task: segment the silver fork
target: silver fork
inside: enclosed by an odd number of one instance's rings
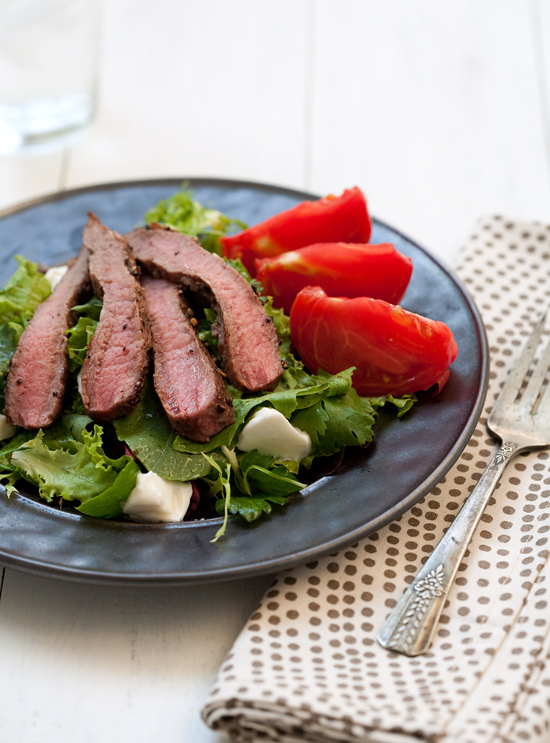
[[[457,571],[485,508],[507,464],[521,452],[550,447],[550,385],[543,389],[550,362],[550,340],[546,345],[534,367],[531,377],[527,379],[545,326],[546,312],[539,320],[509,375],[493,408],[487,424],[489,431],[501,441],[501,445],[475,487],[441,540],[383,625],[377,639],[383,647],[411,656],[422,654],[428,650],[436,630],[443,607]]]

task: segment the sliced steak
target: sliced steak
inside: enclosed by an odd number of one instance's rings
[[[71,310],[90,288],[87,250],[83,247],[67,272],[49,297],[39,305],[23,333],[11,362],[7,377],[5,414],[13,424],[32,430],[51,426],[62,411],[68,371],[66,330],[74,323],[74,314]]]
[[[82,371],[82,397],[85,409],[91,418],[100,421],[107,421],[129,414],[138,402],[148,369],[150,337],[142,290],[138,280],[139,271],[125,239],[102,224],[92,213],[84,230],[83,241],[89,252],[89,270],[95,294],[104,301],[98,325],[90,343]]]
[[[154,387],[174,430],[195,441],[205,442],[235,420],[231,398],[228,394],[221,376],[210,355],[198,338],[189,318],[190,311],[183,300],[179,287],[173,283],[159,278],[145,277],[142,281],[152,335],[154,366]]]
[[[147,272],[188,287],[191,291],[203,293],[207,290],[218,316],[212,330],[218,339],[218,346],[226,374],[232,384],[242,390],[253,392],[274,388],[283,370],[278,349],[278,339],[272,322],[248,282],[220,257],[203,249],[196,239],[154,224],[153,228],[139,228],[126,235],[134,255]]]

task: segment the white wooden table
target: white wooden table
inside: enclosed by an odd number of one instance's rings
[[[550,5],[547,0],[387,0],[285,0],[269,1],[110,0],[104,4],[99,111],[92,131],[78,147],[48,155],[0,158],[0,208],[55,191],[93,183],[164,176],[211,176],[263,181],[324,194],[357,184],[366,192],[372,213],[410,235],[451,264],[478,216],[489,212],[550,222]],[[116,741],[120,743],[207,743],[219,739],[200,722],[199,710],[219,666],[250,612],[271,580],[269,576],[220,585],[157,589],[104,587],[64,582],[0,568],[0,742],[45,743]]]

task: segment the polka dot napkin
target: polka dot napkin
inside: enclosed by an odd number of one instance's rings
[[[375,639],[383,621],[440,537],[498,447],[487,431],[485,412],[460,459],[433,491],[399,519],[347,549],[280,575],[248,622],[221,669],[216,683],[202,711],[206,724],[237,741],[341,742],[407,743],[423,741],[451,743],[550,743],[550,571],[548,543],[550,524],[550,454],[546,451],[520,456],[509,465],[483,517],[453,587],[433,644],[428,654],[412,658],[382,649]],[[550,226],[513,222],[497,217],[481,220],[455,268],[476,302],[485,321],[491,353],[491,377],[486,410],[492,405],[512,361],[543,307],[550,303]]]

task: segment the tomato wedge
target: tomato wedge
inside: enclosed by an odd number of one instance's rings
[[[438,384],[438,392],[448,379],[450,365],[457,355],[458,349],[451,330],[443,322],[431,320],[384,301],[365,297],[347,299],[328,297],[320,287],[307,287],[296,296],[290,315],[290,328],[292,341],[306,367],[314,374],[320,368],[333,374],[355,365],[353,385],[361,396],[375,396],[387,394],[402,395],[424,390]]]
[[[364,196],[358,186],[344,191],[341,196],[330,195],[316,201],[305,201],[233,236],[222,237],[221,242],[223,255],[228,258],[240,258],[251,275],[255,276],[255,259],[272,256],[319,242],[368,242],[371,231],[371,221]]]
[[[257,277],[264,289],[264,293],[273,297],[275,306],[282,308],[289,315],[295,296],[306,286],[319,286],[330,296],[353,297],[367,296],[395,303],[401,300],[411,277],[412,263],[410,258],[397,251],[392,244],[384,243],[380,245],[338,242],[315,244],[279,255],[272,258],[256,259]]]

